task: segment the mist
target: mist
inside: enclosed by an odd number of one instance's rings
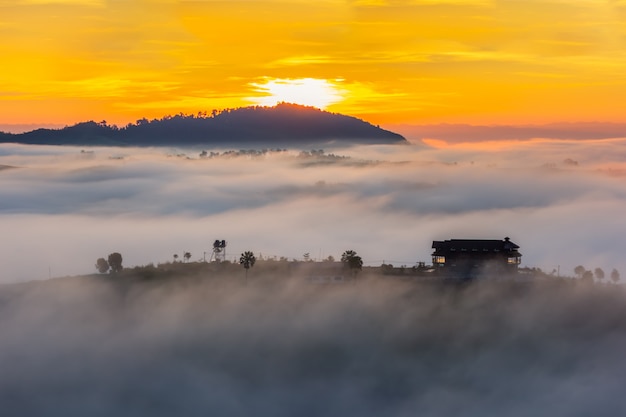
[[[328,286],[311,285],[298,275],[279,278],[260,275],[253,269],[247,286],[240,273],[178,277],[172,280],[138,281],[127,277],[88,277],[55,279],[38,283],[4,285],[0,290],[0,365],[0,402],[6,415],[37,416],[167,416],[172,415],[285,416],[352,415],[375,416],[481,416],[487,413],[508,416],[552,416],[618,415],[625,410],[621,394],[625,365],[621,360],[626,328],[624,294],[620,286],[586,285],[570,280],[530,284],[487,283],[461,288],[362,277],[356,283]]]
[[[199,158],[200,149],[128,148],[88,148],[0,145],[0,227],[4,234],[0,244],[1,282],[17,282],[93,272],[96,259],[117,251],[123,255],[125,266],[165,263],[187,250],[195,261],[208,259],[214,239],[227,240],[227,259],[233,260],[246,249],[262,256],[301,259],[305,252],[317,260],[351,249],[357,251],[367,265],[379,266],[382,262],[410,266],[421,260],[429,263],[432,240],[455,238],[511,239],[521,246],[523,265],[572,275],[576,265],[626,271],[622,251],[626,244],[626,223],[622,222],[626,201],[626,139],[568,140],[535,139],[526,141],[430,146],[368,146],[327,150],[336,156],[300,156],[299,151],[271,152],[260,155],[234,154],[212,158]]]
[[[528,282],[488,281],[460,286],[379,276],[365,268],[354,282],[317,286],[298,273],[275,273],[267,266],[281,262],[259,261],[246,278],[240,265],[204,263],[215,239],[227,240],[226,259],[233,261],[247,249],[264,258],[302,259],[304,253],[317,260],[353,249],[370,265],[407,265],[430,260],[431,241],[454,238],[510,238],[521,246],[523,265],[572,276],[575,265],[624,271],[626,187],[626,140],[534,140],[519,142],[357,147],[304,155],[297,152],[235,153],[200,159],[200,149],[82,148],[0,145],[0,266],[0,402],[6,415],[35,416],[220,416],[485,416],[577,416],[622,414],[623,360],[626,308],[623,285],[597,284],[557,277]],[[119,274],[95,274],[94,262],[112,252],[121,252],[126,270]],[[174,254],[192,253],[191,264],[170,264]],[[160,263],[162,276],[131,267]]]

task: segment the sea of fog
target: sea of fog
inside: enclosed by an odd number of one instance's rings
[[[622,286],[553,279],[532,284],[487,281],[461,288],[377,278],[333,286],[312,285],[297,277],[259,278],[252,269],[248,284],[244,284],[242,273],[217,277],[209,274],[134,282],[127,275],[122,278],[99,276],[56,279],[35,283],[0,286],[0,401],[2,415],[32,417],[187,416],[278,417],[307,416],[472,417],[575,417],[624,415],[623,383],[626,364],[622,359],[626,333],[626,295]]]
[[[411,266],[420,261],[430,262],[431,241],[455,238],[503,239],[506,235],[521,246],[522,265],[570,276],[579,263],[589,269],[600,267],[608,274],[615,267],[625,276],[626,220],[626,140],[537,140],[434,147],[422,145],[367,146],[328,150],[324,155],[299,155],[299,151],[271,152],[259,155],[236,153],[201,159],[200,149],[55,147],[0,144],[0,282],[19,282],[95,272],[95,260],[116,251],[122,254],[125,266],[165,263],[190,251],[192,262],[210,258],[213,240],[227,240],[226,258],[232,260],[248,249],[258,256],[300,259],[308,253],[311,259],[338,258],[344,250],[354,249],[368,266],[388,263]]]

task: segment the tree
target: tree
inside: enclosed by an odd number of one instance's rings
[[[256,259],[252,251],[245,251],[243,254],[242,252],[239,262],[245,269],[246,273],[246,282],[247,284],[248,270],[252,267],[253,267],[256,261]]]
[[[341,261],[344,265],[344,267],[349,268],[355,276],[362,268],[363,262],[361,257],[357,255],[356,251],[348,250],[343,253],[341,257]]]
[[[584,266],[580,265],[579,265],[574,268],[574,270],[575,274],[581,278],[582,278],[583,274],[585,273],[586,269]]]
[[[97,270],[101,273],[106,273],[109,269],[109,263],[103,258],[98,258],[96,263],[95,266]]]
[[[122,263],[122,256],[120,253],[114,252],[115,253],[111,253],[108,257],[108,263],[112,272],[115,273],[122,271],[123,268]]]
[[[179,256],[177,255],[179,254],[175,254],[173,255],[174,263],[175,263]]]
[[[604,279],[605,275],[605,274],[601,267],[600,269],[599,267],[594,269],[594,274],[596,278],[597,279],[601,281]]]
[[[584,271],[582,275],[582,281],[586,282],[587,283],[593,283],[593,273],[590,271]]]
[[[616,283],[620,280],[620,275],[617,269],[613,269],[610,277],[613,282]]]
[[[191,257],[191,253],[189,252],[184,252],[184,260],[185,258],[186,262],[189,262],[189,260]]]

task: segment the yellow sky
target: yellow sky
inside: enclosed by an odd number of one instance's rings
[[[477,124],[542,123],[556,121],[626,121],[626,0],[360,0],[295,0],[199,1],[167,0],[0,0],[0,124],[39,123],[70,123],[92,119],[122,124],[142,118],[264,103],[260,98],[269,91],[267,86],[303,79],[313,80],[310,94],[331,95],[329,110],[358,116],[374,123],[468,123]]]

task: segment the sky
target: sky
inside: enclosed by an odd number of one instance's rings
[[[167,263],[189,251],[193,262],[210,259],[213,241],[227,240],[226,259],[236,262],[242,252],[250,250],[257,256],[303,260],[305,252],[316,262],[331,256],[338,260],[345,250],[355,250],[367,266],[431,264],[432,241],[455,238],[502,239],[508,236],[521,247],[522,265],[573,277],[577,264],[591,271],[600,266],[608,276],[614,267],[625,276],[626,225],[623,215],[626,204],[626,139],[583,140],[537,139],[533,140],[450,144],[365,146],[333,150],[334,154],[347,158],[301,158],[298,151],[201,159],[197,149],[133,148],[86,148],[0,144],[0,225],[4,238],[0,240],[0,283],[16,282],[94,273],[96,260],[117,251],[122,254],[124,267]]]
[[[61,126],[90,119],[123,125],[138,119],[259,104],[268,106],[278,101],[300,102],[366,119],[381,125],[456,123],[491,125],[543,124],[557,122],[625,122],[622,101],[626,93],[626,1],[620,0],[387,0],[321,0],[313,2],[297,0],[197,1],[169,0],[0,0],[0,125],[3,130],[26,130],[38,126]]]

